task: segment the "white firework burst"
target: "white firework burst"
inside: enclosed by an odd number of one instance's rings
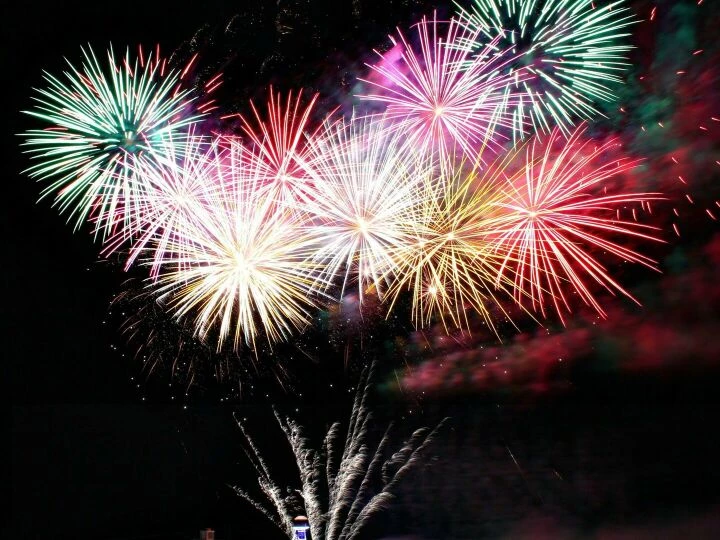
[[[308,230],[318,246],[313,256],[314,261],[323,266],[319,283],[326,286],[339,276],[342,280],[341,297],[351,280],[357,280],[360,299],[370,289],[381,295],[393,271],[395,253],[408,241],[413,222],[421,216],[420,209],[424,201],[421,186],[432,169],[431,162],[419,158],[403,141],[388,131],[381,120],[364,118],[346,122],[327,123],[324,134],[312,143],[313,151],[307,170],[313,175],[316,188],[315,198],[307,207],[314,220]]]
[[[258,195],[258,178],[247,175],[245,169],[237,165],[239,159],[237,147],[232,144],[225,157],[226,166],[219,168],[222,178],[219,188],[211,191],[195,219],[189,220],[181,230],[168,238],[158,263],[161,267],[158,283],[158,292],[177,317],[193,317],[197,335],[204,340],[211,332],[217,335],[218,349],[231,334],[235,348],[243,340],[252,347],[261,329],[270,343],[286,338],[294,331],[303,328],[309,320],[309,309],[315,306],[313,285],[317,284],[316,265],[308,260],[311,246],[309,237],[301,231],[305,223],[300,213],[277,206],[271,198]]]

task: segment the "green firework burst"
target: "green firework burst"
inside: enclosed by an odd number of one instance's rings
[[[598,102],[609,102],[616,99],[612,87],[623,81],[622,75],[627,66],[627,54],[631,47],[624,39],[629,36],[628,27],[637,21],[623,0],[607,3],[590,0],[474,0],[474,5],[468,10],[457,4],[460,18],[469,28],[480,29],[484,39],[491,40],[501,33],[504,37],[498,47],[513,49],[517,57],[510,69],[530,72],[533,77],[520,83],[527,96],[515,109],[515,136],[520,138],[527,134],[522,126],[530,124],[535,132],[549,132],[556,124],[566,135],[577,119],[590,119],[602,114],[597,107]],[[479,49],[484,43],[478,42]]]
[[[26,131],[24,145],[35,163],[25,171],[34,179],[50,182],[43,188],[41,198],[53,195],[61,213],[68,213],[76,228],[86,219],[95,218],[97,229],[105,237],[123,216],[129,216],[142,184],[133,172],[131,164],[137,160],[155,162],[159,157],[154,149],[158,141],[185,137],[185,127],[200,120],[202,115],[194,114],[191,105],[194,98],[191,91],[180,86],[181,73],[166,70],[166,63],[158,58],[132,58],[128,50],[119,63],[111,47],[107,54],[107,63],[101,65],[92,49],[82,49],[83,61],[79,68],[67,61],[69,68],[60,78],[44,72],[45,88],[35,90],[33,108],[24,112],[44,122],[48,127]]]

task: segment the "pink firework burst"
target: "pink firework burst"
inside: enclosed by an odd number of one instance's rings
[[[313,131],[308,131],[311,113],[318,96],[314,95],[306,106],[302,106],[302,91],[294,98],[293,93],[289,92],[285,101],[270,88],[266,116],[262,115],[251,101],[254,118],[250,120],[241,115],[242,128],[248,139],[243,158],[244,164],[258,180],[258,186],[265,191],[277,202],[292,207],[298,202],[312,197],[313,186],[309,175],[303,165],[307,160],[307,155],[309,150],[308,139],[314,137],[318,128]]]
[[[126,270],[140,257],[149,261],[152,277],[157,276],[169,242],[183,238],[183,231],[201,214],[208,202],[214,198],[224,169],[238,167],[236,152],[223,152],[219,148],[220,141],[197,135],[192,129],[182,141],[166,138],[157,144],[158,153],[152,165],[145,160],[135,160],[130,167],[141,185],[134,192],[133,200],[122,206],[130,215],[120,215],[111,235],[106,241],[102,254],[109,255],[121,249],[126,243],[130,244],[126,265]]]
[[[481,160],[484,150],[500,148],[502,137],[496,130],[501,127],[513,130],[512,106],[519,101],[519,95],[512,90],[524,75],[521,71],[511,74],[505,68],[513,59],[510,53],[498,50],[497,45],[500,35],[475,54],[473,47],[479,38],[479,30],[470,30],[453,19],[448,23],[423,18],[415,27],[418,46],[414,47],[398,29],[397,38],[391,37],[394,47],[384,54],[378,53],[380,60],[373,65],[368,64],[373,76],[362,80],[373,88],[373,92],[357,96],[363,100],[385,104],[385,118],[392,122],[391,128],[403,132],[409,145],[419,148],[425,153],[438,152],[441,158],[459,151],[472,161]],[[441,34],[441,25],[448,29],[445,34]]]
[[[505,176],[506,182],[498,187],[503,197],[496,205],[498,214],[488,231],[504,259],[498,277],[508,276],[513,280],[516,300],[521,304],[529,301],[533,309],[545,315],[547,303],[551,303],[563,322],[563,312],[571,309],[567,294],[569,290],[601,315],[606,315],[591,289],[594,283],[614,294],[618,292],[637,302],[629,292],[613,278],[608,270],[597,258],[600,253],[657,270],[655,261],[612,239],[618,237],[660,241],[653,233],[657,228],[621,218],[621,209],[642,205],[647,201],[661,199],[658,193],[624,193],[608,194],[608,181],[632,169],[639,163],[626,157],[614,158],[607,156],[608,151],[619,146],[617,139],[602,144],[582,138],[585,126],[581,125],[567,137],[556,128],[544,141],[536,136],[531,142],[516,151],[518,158],[525,152],[525,160],[518,171]]]

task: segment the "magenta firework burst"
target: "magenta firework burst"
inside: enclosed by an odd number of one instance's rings
[[[501,146],[501,135],[496,134],[499,127],[513,129],[512,108],[520,99],[513,89],[523,73],[509,74],[505,67],[512,61],[512,56],[498,47],[500,36],[488,41],[478,53],[474,53],[474,46],[480,35],[480,29],[468,30],[454,19],[449,22],[423,18],[414,28],[410,39],[398,30],[396,38],[391,36],[393,47],[386,53],[378,53],[379,59],[373,64],[369,64],[370,74],[363,80],[368,86],[367,92],[360,95],[360,99],[380,103],[384,108],[390,129],[402,133],[409,145],[422,149],[425,153],[436,152],[444,159],[447,155],[459,152],[472,161],[481,160],[486,148],[496,152]]]

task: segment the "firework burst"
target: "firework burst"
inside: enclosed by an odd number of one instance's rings
[[[308,309],[314,305],[311,286],[317,283],[317,277],[312,277],[315,266],[307,260],[311,241],[302,232],[303,221],[300,213],[279,207],[268,197],[259,195],[258,178],[247,175],[246,169],[238,165],[241,160],[235,145],[227,151],[227,165],[223,168],[219,188],[208,195],[208,203],[195,219],[186,221],[184,228],[168,238],[159,264],[163,267],[158,280],[159,294],[178,317],[193,316],[197,336],[204,340],[213,331],[217,336],[218,349],[232,333],[235,349],[242,339],[252,347],[261,328],[270,343],[287,338],[292,331],[304,327],[308,320]]]
[[[497,277],[503,261],[501,253],[487,238],[485,231],[496,215],[501,195],[495,189],[504,166],[500,165],[481,176],[474,167],[469,170],[464,163],[456,163],[452,166],[441,169],[448,177],[426,183],[422,215],[413,224],[412,241],[408,241],[396,254],[394,279],[388,295],[391,310],[402,291],[412,291],[412,318],[417,327],[426,327],[437,317],[446,329],[470,329],[467,312],[472,309],[481,315],[488,327],[494,330],[492,310],[498,311],[507,317],[497,295],[512,297],[508,290],[513,284],[506,276]]]
[[[127,201],[121,200],[119,207],[130,213],[108,217],[100,216],[100,222],[108,224],[116,220],[112,235],[106,241],[103,254],[108,255],[118,250],[127,242],[131,242],[125,269],[130,267],[143,252],[152,251],[151,276],[156,277],[170,240],[177,242],[184,238],[183,231],[190,227],[189,222],[204,214],[208,206],[216,197],[215,190],[219,189],[226,164],[218,147],[220,143],[219,139],[212,140],[195,134],[192,128],[185,139],[163,137],[153,148],[154,160],[134,159],[129,166],[134,179],[142,179],[141,186],[134,190],[132,198]]]
[[[628,262],[638,263],[656,270],[656,264],[652,259],[614,241],[613,236],[658,241],[653,235],[654,227],[620,219],[620,209],[662,198],[656,193],[629,193],[607,194],[607,181],[632,169],[638,163],[626,157],[608,158],[606,153],[620,145],[615,139],[600,145],[594,141],[581,139],[585,128],[582,124],[569,136],[563,136],[557,127],[544,141],[537,137],[524,147],[525,161],[516,173],[506,174],[504,183],[498,187],[503,199],[494,203],[500,213],[486,229],[504,260],[498,274],[500,278],[508,276],[512,270],[517,302],[528,301],[545,316],[547,303],[551,303],[561,319],[570,306],[565,292],[569,288],[584,302],[604,316],[604,311],[593,294],[590,283],[594,282],[612,293],[618,292],[635,300],[609,273],[592,252],[596,250]]]
[[[476,45],[479,51],[484,51],[487,41],[494,39],[500,31],[504,36],[498,45],[502,48],[510,48],[516,55],[510,70],[526,71],[533,76],[531,80],[519,83],[526,97],[513,111],[515,136],[525,136],[522,119],[528,118],[535,131],[550,132],[554,124],[567,134],[576,118],[589,119],[601,114],[595,105],[598,101],[607,102],[614,100],[612,85],[622,82],[622,73],[627,68],[626,55],[632,47],[623,40],[629,35],[626,29],[637,21],[622,0],[609,3],[598,3],[591,0],[476,0],[469,11],[458,4],[461,23],[481,36]]]
[[[251,101],[251,105],[255,119],[255,123],[242,116],[242,128],[249,141],[244,156],[245,165],[258,177],[260,187],[279,203],[292,207],[299,201],[303,201],[313,197],[313,188],[310,176],[302,164],[307,162],[309,149],[308,138],[314,137],[317,131],[308,132],[311,112],[318,96],[314,95],[306,107],[302,108],[302,96],[300,92],[295,100],[291,91],[288,95],[287,100],[284,104],[280,93],[275,94],[271,87],[267,107],[267,115],[265,119]]]
[[[27,150],[37,162],[27,170],[31,177],[52,182],[42,190],[42,198],[54,193],[59,210],[74,215],[76,228],[94,212],[109,218],[109,223],[99,227],[106,235],[116,221],[115,213],[131,214],[122,208],[120,201],[132,200],[138,186],[129,167],[132,159],[151,159],[153,145],[161,138],[180,138],[185,127],[199,120],[200,115],[190,114],[191,92],[180,88],[180,74],[176,72],[165,73],[165,63],[141,57],[134,60],[128,52],[119,64],[111,47],[107,53],[107,65],[101,66],[92,49],[83,50],[84,60],[80,69],[68,62],[69,68],[63,80],[48,73],[44,76],[48,88],[36,90],[35,108],[24,112],[50,125],[45,129],[36,129],[25,132]]]
[[[357,279],[360,298],[370,289],[381,296],[393,267],[395,254],[409,239],[408,233],[424,201],[421,186],[422,178],[433,170],[427,161],[421,160],[398,138],[389,133],[382,121],[366,118],[347,122],[326,123],[324,135],[313,144],[313,154],[309,169],[315,178],[317,200],[309,208],[314,218],[308,231],[315,239],[318,247],[313,257],[323,268],[320,274],[322,284],[334,283],[336,277],[342,276],[341,297],[351,279]]]
[[[419,48],[413,46],[399,30],[397,39],[391,37],[394,47],[387,53],[379,54],[380,59],[376,64],[367,66],[372,70],[373,78],[361,79],[372,88],[373,92],[358,96],[362,100],[378,102],[385,106],[385,114],[391,129],[401,132],[411,146],[421,149],[424,153],[437,152],[442,160],[457,149],[472,161],[480,159],[485,148],[496,149],[501,145],[496,139],[495,132],[498,126],[511,128],[512,107],[520,98],[510,90],[523,77],[522,73],[511,73],[505,68],[512,58],[498,49],[499,36],[492,40],[473,57],[473,46],[480,37],[480,29],[468,30],[454,20],[447,23],[424,19],[415,26]],[[442,35],[440,27],[447,27],[446,33]]]

